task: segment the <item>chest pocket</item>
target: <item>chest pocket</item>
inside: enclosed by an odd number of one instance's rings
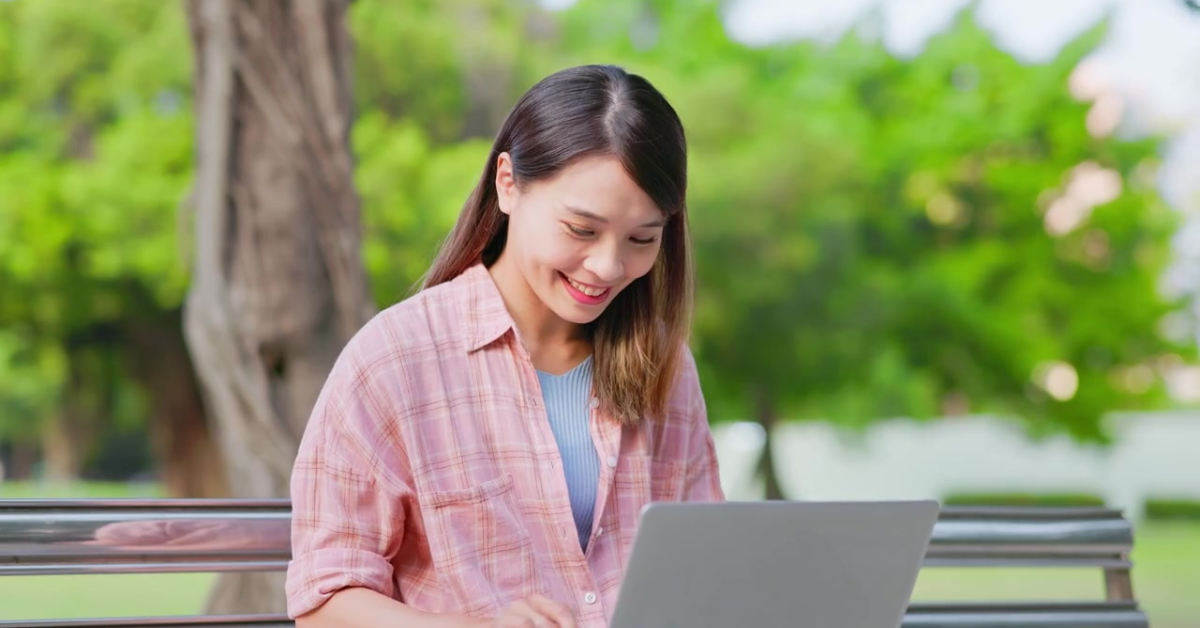
[[[423,507],[426,530],[433,562],[442,584],[455,595],[463,612],[470,615],[490,615],[537,590],[536,565],[531,536],[520,510],[511,474],[501,476],[466,489],[433,491],[426,494]]]

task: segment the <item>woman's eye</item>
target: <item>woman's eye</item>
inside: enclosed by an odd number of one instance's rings
[[[653,244],[657,239],[656,237],[642,238],[631,237],[630,240],[636,244],[641,245],[646,245]]]
[[[592,231],[575,226],[570,224],[566,224],[566,226],[571,233],[577,236],[584,237],[589,237],[595,234]]]

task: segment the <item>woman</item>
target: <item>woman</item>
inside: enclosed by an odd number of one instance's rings
[[[653,500],[723,500],[713,445],[694,362],[686,346],[692,288],[685,203],[686,147],[682,124],[664,97],[644,79],[609,65],[566,69],[541,81],[519,100],[497,136],[483,174],[417,294],[379,314],[345,348],[320,395],[304,437],[293,474],[293,557],[287,580],[289,612],[300,626],[604,627],[611,615],[642,507]]]

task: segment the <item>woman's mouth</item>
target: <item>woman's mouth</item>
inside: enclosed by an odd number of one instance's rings
[[[571,278],[560,272],[565,287],[570,295],[578,302],[588,305],[594,305],[602,303],[606,300],[612,288],[593,286],[579,282]]]

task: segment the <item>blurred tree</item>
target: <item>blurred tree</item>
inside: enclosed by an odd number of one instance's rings
[[[483,165],[494,134],[514,102],[539,76],[535,56],[543,51],[536,44],[556,35],[557,25],[554,15],[538,8],[531,2],[504,0],[425,0],[399,3],[386,0],[356,0],[350,10],[350,22],[355,39],[356,103],[359,113],[353,134],[353,147],[357,158],[356,183],[364,201],[364,254],[377,304],[385,306],[405,297],[426,269],[439,244],[451,228]]]
[[[182,11],[177,4],[134,0],[104,0],[85,4],[57,1],[0,3],[0,346],[0,438],[12,439],[22,475],[29,471],[33,443],[40,439],[50,477],[75,477],[102,432],[117,424],[138,423],[149,413],[151,434],[167,490],[179,496],[214,496],[226,491],[181,335],[180,304],[187,278],[177,244],[174,214],[191,169],[188,58]],[[142,404],[119,409],[137,416],[118,415],[117,389],[128,389],[130,380],[140,382]]]
[[[355,72],[360,79],[355,86],[357,103],[390,119],[408,119],[422,129],[436,145],[474,137],[492,137],[518,93],[520,61],[526,48],[526,38],[539,38],[538,23],[533,16],[545,14],[531,10],[527,3],[508,0],[416,0],[400,3],[383,0],[362,0],[355,2],[350,12],[350,25],[356,41]]]
[[[294,456],[316,398],[342,346],[374,313],[360,253],[360,212],[349,142],[353,116],[351,101],[351,40],[345,25],[348,0],[263,0],[251,3],[228,0],[190,0],[186,3],[195,57],[196,169],[192,200],[195,217],[195,254],[185,312],[185,333],[217,431],[235,497],[287,497]],[[235,574],[220,578],[208,605],[213,612],[283,611],[282,574]]]
[[[857,427],[880,417],[990,412],[1027,417],[1033,430],[1066,429],[1078,438],[1103,439],[1101,417],[1106,411],[1162,405],[1155,369],[1185,352],[1157,337],[1158,320],[1170,307],[1155,290],[1173,220],[1152,187],[1158,140],[1129,141],[1067,92],[1067,77],[1104,31],[1089,31],[1048,64],[1024,66],[997,50],[968,12],[913,59],[894,59],[864,27],[831,44],[796,42],[751,49],[730,40],[721,23],[722,2],[667,0],[583,0],[559,14],[504,0],[357,1],[347,15],[355,40],[354,180],[363,197],[363,254],[379,305],[397,301],[420,275],[480,170],[490,135],[517,94],[550,71],[583,62],[616,62],[646,75],[668,94],[688,126],[691,154],[690,200],[700,281],[694,342],[714,420],[826,419]],[[114,363],[145,392],[144,414],[187,418],[200,432],[174,427],[158,433],[207,434],[178,328],[192,245],[181,246],[171,217],[192,173],[193,131],[187,49],[180,5],[140,0],[106,0],[85,4],[44,1],[0,3],[0,371],[0,438],[76,437],[101,432],[110,421]],[[234,83],[234,106],[258,121],[263,161],[279,171],[278,193],[264,195],[264,173],[240,158],[230,164],[232,226],[240,236],[277,234],[274,209],[246,224],[245,206],[295,207],[298,170],[316,187],[328,185],[321,168],[350,169],[339,156],[323,162],[330,131],[312,127],[310,103],[293,109],[295,68],[285,70]],[[248,249],[229,247],[225,282],[236,296],[204,306],[251,313],[233,345],[261,377],[241,383],[259,390],[293,378],[295,330],[331,319],[334,301],[322,301],[329,247],[303,241],[312,223],[298,218],[287,238],[259,240],[296,273],[319,278],[308,322],[281,317],[278,330],[257,328],[286,299],[244,275]],[[272,119],[323,149],[283,152]],[[45,429],[6,417],[66,417],[88,429]],[[321,206],[339,217],[346,197],[322,188],[304,198],[336,199]],[[157,449],[160,461],[198,450],[178,440]],[[247,130],[236,126],[223,156],[242,155]],[[295,440],[281,440],[271,465],[278,472]],[[73,408],[58,400],[66,386],[83,387]],[[213,259],[212,243],[196,252],[196,273]],[[212,181],[200,178],[194,209],[204,225],[202,190]],[[287,409],[308,403],[278,386]],[[275,117],[259,109],[276,98],[284,103]],[[274,429],[294,431],[297,412]],[[221,347],[192,337],[201,352]],[[271,84],[271,95],[241,90]],[[247,53],[271,50],[257,39]]]
[[[691,173],[689,196],[700,281],[694,344],[715,420],[753,417],[770,431],[782,417],[828,420],[856,427],[881,418],[992,413],[1025,418],[1034,433],[1065,428],[1077,438],[1103,440],[1102,417],[1111,410],[1153,407],[1164,402],[1156,373],[1160,360],[1184,349],[1158,336],[1159,320],[1174,307],[1156,291],[1174,222],[1146,176],[1156,164],[1157,140],[1121,141],[1066,89],[1072,69],[1100,41],[1103,25],[1079,37],[1047,65],[1023,65],[996,48],[968,10],[913,60],[895,59],[864,27],[827,46],[801,42],[750,49],[730,41],[720,22],[720,4],[635,0],[608,2],[582,0],[563,15],[563,36],[550,43],[547,68],[603,58],[646,74],[675,102],[689,130]],[[781,498],[768,445],[762,467],[769,497]]]

